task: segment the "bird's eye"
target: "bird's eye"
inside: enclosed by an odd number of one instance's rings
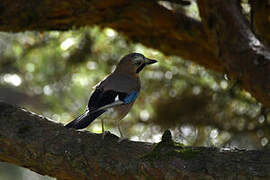
[[[141,61],[136,61],[135,64],[137,66],[141,65]]]

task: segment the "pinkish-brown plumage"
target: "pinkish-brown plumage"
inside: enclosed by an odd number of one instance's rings
[[[65,126],[69,128],[81,129],[86,127],[94,120],[108,109],[110,108],[114,108],[118,114],[117,123],[119,131],[121,136],[123,136],[119,124],[120,120],[124,118],[130,110],[134,103],[139,93],[141,86],[139,76],[139,72],[146,66],[154,63],[158,61],[149,59],[138,53],[132,53],[125,56],[121,59],[114,72],[112,73],[97,85],[95,86],[95,90],[92,94],[89,100],[87,109],[82,115],[78,117],[74,120]]]

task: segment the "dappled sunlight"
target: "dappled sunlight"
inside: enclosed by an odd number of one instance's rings
[[[269,114],[262,114],[262,106],[254,100],[249,93],[240,89],[237,85],[232,83],[227,77],[207,70],[189,61],[183,61],[180,57],[167,56],[155,50],[146,48],[140,44],[132,44],[126,41],[120,34],[109,28],[101,29],[95,27],[91,29],[84,28],[78,31],[66,32],[46,32],[42,34],[32,33],[9,35],[4,34],[6,43],[10,48],[0,54],[3,59],[1,68],[0,79],[1,87],[16,87],[16,91],[11,93],[25,92],[19,96],[26,96],[28,100],[19,101],[18,105],[27,107],[28,110],[41,114],[54,121],[66,124],[75,118],[84,111],[93,88],[96,84],[113,71],[120,58],[131,52],[139,52],[150,58],[157,59],[159,62],[141,72],[141,92],[130,113],[121,122],[121,126],[125,135],[134,141],[159,142],[165,129],[171,129],[174,139],[185,145],[191,145],[240,147],[244,141],[250,142],[250,147],[260,148],[269,145],[270,131],[266,126],[269,122]],[[119,135],[112,112],[107,112],[103,116],[106,131]],[[96,133],[102,132],[100,119],[96,119],[86,130]],[[2,94],[6,96],[8,89],[4,92],[4,88]],[[253,134],[244,138],[245,133]],[[255,143],[255,139],[259,139],[259,143]]]
[[[8,83],[14,86],[18,86],[21,85],[22,81],[21,77],[16,74],[5,74],[3,77],[3,81],[6,83]]]
[[[67,50],[69,48],[76,43],[76,39],[74,38],[68,38],[66,39],[62,42],[60,46],[63,51]]]
[[[171,128],[175,134],[182,134],[174,137],[187,144],[211,144],[220,145],[228,140],[221,132],[229,134],[236,131],[254,130],[256,126],[265,124],[265,117],[260,114],[261,106],[256,103],[249,93],[240,90],[237,86],[233,90],[229,79],[209,71],[189,61],[184,61],[177,57],[168,57],[153,49],[148,49],[140,44],[130,44],[115,31],[109,28],[102,30],[95,27],[91,29],[84,28],[78,31],[66,32],[54,32],[17,34],[12,37],[8,35],[11,40],[6,43],[14,47],[5,54],[10,58],[20,59],[13,64],[13,71],[1,75],[1,83],[19,87],[25,90],[29,96],[41,96],[42,100],[38,102],[44,108],[37,108],[28,103],[27,105],[31,110],[41,113],[57,122],[67,123],[84,111],[94,86],[101,80],[113,71],[120,58],[131,52],[139,52],[150,58],[157,59],[158,63],[141,72],[141,79],[142,89],[138,99],[128,116],[121,123],[128,135],[137,139],[145,141],[157,140],[161,133],[167,128]],[[88,129],[94,132],[101,132],[100,120],[96,120]],[[110,119],[105,121],[106,130],[115,130],[115,121]],[[196,128],[203,129],[210,126],[214,129],[203,135],[203,131]],[[159,130],[151,130],[153,126],[160,126]],[[111,118],[109,113],[104,115],[105,119]],[[189,132],[187,127],[193,127]],[[264,139],[264,144],[269,142]],[[10,60],[11,64],[16,61]],[[88,45],[87,49],[83,45]]]
[[[49,85],[45,85],[43,89],[44,94],[49,96],[50,95],[54,92],[53,91],[52,89]]]

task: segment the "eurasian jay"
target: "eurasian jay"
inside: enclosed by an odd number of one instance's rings
[[[81,129],[86,127],[98,117],[108,110],[109,108],[113,108],[117,113],[117,126],[120,133],[121,137],[123,137],[120,127],[120,120],[124,118],[130,110],[139,94],[140,89],[141,85],[140,86],[139,72],[146,66],[157,62],[156,60],[150,59],[139,53],[132,53],[125,56],[121,59],[114,72],[113,72],[102,81],[95,86],[95,89],[91,96],[89,100],[88,105],[84,113],[71,122],[66,125],[67,128]],[[102,122],[102,131],[104,134],[103,120]]]

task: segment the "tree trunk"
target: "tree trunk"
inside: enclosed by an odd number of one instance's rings
[[[45,118],[20,108],[9,105],[0,101],[0,160],[28,168],[42,175],[47,175],[61,179],[191,179],[207,179],[211,180],[218,179],[270,179],[270,153],[268,150],[256,151],[255,150],[249,151],[236,149],[232,150],[224,149],[201,147],[184,147],[179,144],[172,141],[170,132],[166,130],[160,143],[156,144],[141,142],[136,142],[125,140],[120,142],[117,136],[110,134],[103,139],[101,134],[96,134],[85,131],[77,131],[73,129],[67,129],[60,124],[49,121]]]

